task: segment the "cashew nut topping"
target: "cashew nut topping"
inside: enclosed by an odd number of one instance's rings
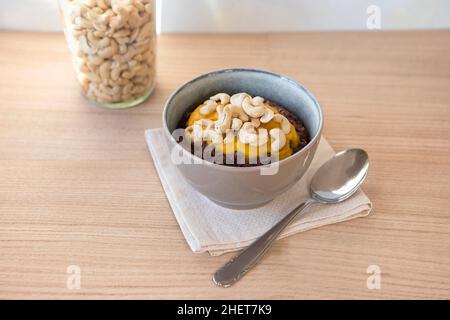
[[[228,130],[226,134],[226,136],[224,140],[222,141],[227,144],[234,142],[234,140],[235,136],[236,136],[234,131],[232,130]]]
[[[228,104],[230,100],[230,96],[228,94],[224,93],[219,93],[215,95],[209,98],[214,101],[219,101],[220,99],[220,103],[224,105]]]
[[[243,100],[247,97],[249,97],[251,96],[246,93],[242,92],[243,93],[238,93],[231,96],[230,101],[230,103],[234,106],[241,107],[242,105]]]
[[[269,133],[271,138],[271,153],[277,152],[279,151],[285,146],[286,142],[286,137],[283,131],[277,128],[273,128],[275,129],[271,129]]]
[[[204,106],[200,108],[199,112],[204,115],[207,115],[211,113],[216,110],[217,104],[215,101],[211,100],[207,100],[203,103],[204,105]]]
[[[214,144],[219,144],[223,142],[223,138],[222,134],[214,130],[210,129],[206,130],[205,129],[203,137],[210,140]]]
[[[259,127],[261,123],[260,119],[256,118],[251,118],[250,122],[254,125],[255,128],[258,128]]]
[[[200,142],[204,140],[202,139],[209,139],[215,143],[214,141],[219,141],[220,139],[214,134],[209,131],[214,131],[213,129],[214,123],[212,120],[208,119],[198,119],[193,125],[186,128],[185,131],[186,137],[191,140],[195,142]],[[217,142],[220,143],[222,142]]]
[[[251,117],[259,118],[260,117],[264,114],[265,110],[265,108],[263,105],[259,105],[257,106],[253,105],[250,97],[245,97],[243,101],[242,102],[242,107],[247,114]]]
[[[84,94],[93,101],[103,103],[116,103],[138,99],[151,89],[154,83],[155,65],[155,49],[154,40],[155,34],[153,8],[154,0],[63,0],[61,7],[64,17],[67,40],[72,51],[77,74]],[[110,92],[114,87],[114,93]]]
[[[197,120],[190,126],[185,129],[186,137],[195,143],[201,143],[206,140],[210,143],[215,144],[233,144],[237,138],[240,143],[244,144],[248,144],[252,147],[257,148],[258,154],[264,152],[262,148],[266,148],[270,140],[271,153],[275,154],[281,150],[287,143],[287,134],[290,133],[292,125],[286,117],[278,113],[264,104],[265,99],[261,97],[252,97],[245,93],[240,93],[231,97],[225,93],[219,93],[206,100],[200,108],[200,113],[206,115],[216,110],[219,118],[215,121],[204,118]],[[110,99],[121,90],[113,86],[105,86],[101,81],[98,85],[92,83],[95,81],[99,82],[103,78],[111,77],[114,70],[122,65],[120,62],[114,62],[107,66],[111,68],[100,67],[100,76],[93,72],[91,85],[95,85],[101,88],[105,87],[105,99]],[[280,124],[280,128],[273,128],[269,130],[263,125],[272,121]],[[134,70],[139,66],[138,62],[132,62],[125,64]],[[128,83],[127,91],[130,90]],[[251,153],[256,149],[251,149]]]
[[[189,140],[194,142],[195,143],[199,143],[203,141],[203,140],[205,129],[203,128],[199,125],[193,124],[195,125],[190,126],[185,129],[185,135]]]
[[[221,110],[218,119],[215,123],[215,129],[220,133],[226,133],[226,130],[230,128],[231,124],[232,117],[231,114],[231,105],[227,105],[219,110]]]
[[[274,117],[274,113],[272,109],[268,108],[265,108],[265,110],[263,116],[259,119],[262,123],[266,123],[270,122],[273,118]]]
[[[265,99],[259,96],[256,96],[252,98],[252,104],[256,106],[258,106],[262,104],[263,104],[263,103]]]
[[[216,109],[218,116],[219,119],[223,111],[224,107],[224,105],[217,105]]]
[[[234,118],[238,118],[244,122],[248,121],[249,119],[248,115],[245,113],[241,106],[237,106],[230,104],[228,105],[231,106],[232,117]]]
[[[186,127],[184,133],[185,131],[185,135],[184,136],[191,141],[193,140],[194,129],[194,125],[193,125]]]
[[[254,126],[251,122],[246,122],[239,131],[238,136],[241,143],[247,144],[255,142],[257,139],[257,135],[256,130]]]
[[[258,137],[257,141],[250,143],[250,145],[255,146],[261,146],[265,145],[268,141],[268,132],[266,128],[261,128],[263,127],[259,128],[258,129]]]
[[[235,131],[237,131],[242,127],[243,123],[243,121],[238,118],[233,118],[232,120],[231,129]]]
[[[288,119],[284,116],[280,114],[277,114],[273,116],[273,120],[279,123],[280,123],[281,128],[282,130],[285,134],[289,134],[289,133],[291,129],[291,125]]]
[[[199,126],[203,129],[209,129],[213,128],[215,122],[209,119],[199,119],[193,124]]]

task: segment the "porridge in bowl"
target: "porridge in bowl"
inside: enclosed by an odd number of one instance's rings
[[[164,136],[171,156],[165,161],[170,161],[185,180],[197,191],[220,206],[241,210],[254,208],[264,205],[290,188],[306,174],[320,142],[323,125],[323,117],[320,105],[312,93],[299,83],[285,76],[262,70],[233,68],[210,72],[199,76],[181,85],[167,100],[162,115]],[[280,161],[270,153],[279,154]]]
[[[213,163],[231,166],[258,166],[287,158],[307,145],[310,140],[308,132],[299,118],[285,108],[260,96],[252,96],[247,93],[239,93],[232,95],[225,93],[217,93],[199,105],[191,112],[187,112],[177,127],[184,129],[184,133],[178,142],[182,143],[194,154]]]

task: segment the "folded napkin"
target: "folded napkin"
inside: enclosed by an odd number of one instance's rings
[[[195,252],[208,252],[212,255],[218,255],[246,247],[276,223],[299,204],[308,198],[308,188],[310,180],[317,169],[327,160],[335,154],[333,150],[326,140],[322,137],[315,156],[307,172],[302,179],[291,188],[268,204],[262,207],[245,211],[228,209],[220,207],[195,190],[185,181],[171,161],[170,152],[165,140],[163,129],[149,129],[145,133],[146,140],[158,174],[174,214],[191,249]],[[368,215],[371,209],[371,202],[361,189],[353,196],[342,203],[330,205],[314,204],[307,209],[283,231],[279,238],[287,237],[293,234],[329,224],[340,222]]]

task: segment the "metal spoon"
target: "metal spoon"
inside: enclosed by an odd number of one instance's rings
[[[310,186],[311,197],[297,207],[284,218],[249,246],[228,262],[213,275],[213,280],[216,285],[224,287],[228,287],[235,283],[253,267],[264,255],[278,236],[294,219],[298,215],[307,207],[316,202],[331,204],[340,202],[347,199],[356,192],[366,177],[368,170],[369,162],[367,153],[361,149],[351,149],[338,153],[325,163],[317,170],[312,179]]]

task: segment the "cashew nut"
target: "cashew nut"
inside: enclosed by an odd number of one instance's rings
[[[120,74],[123,70],[127,69],[127,68],[126,64],[117,64],[117,67],[113,61],[111,68],[112,68],[111,73],[111,78],[113,81],[117,81],[119,79],[120,75]]]
[[[218,119],[220,117],[222,113],[225,106],[224,105],[220,105],[220,104],[216,107],[216,111],[218,115]]]
[[[123,27],[124,23],[123,19],[119,16],[115,16],[110,19],[110,26],[113,30],[117,30]]]
[[[130,47],[127,52],[127,53],[123,55],[119,58],[120,62],[127,62],[131,60],[135,55],[136,54],[136,50],[132,47]]]
[[[205,138],[206,138],[205,133],[205,131],[210,130],[214,124],[212,120],[206,119],[198,119],[194,124],[190,126],[185,129],[186,136],[192,141],[196,143],[202,141],[204,137]]]
[[[127,52],[128,48],[126,44],[123,44],[119,45],[119,53],[121,54],[125,54]],[[136,60],[136,57],[135,58]]]
[[[97,66],[103,63],[103,58],[99,57],[100,56],[93,54],[95,55],[89,55],[87,61],[88,59],[88,65],[92,65]]]
[[[87,32],[86,36],[87,38],[87,39],[93,48],[98,48],[98,43],[100,39],[97,37],[91,32]]]
[[[246,93],[242,92],[243,93],[238,93],[231,96],[230,101],[230,103],[234,106],[241,107],[242,105],[243,100],[247,97],[249,97],[251,96]]]
[[[258,139],[250,144],[250,145],[255,146],[261,146],[265,145],[268,141],[268,132],[266,128],[264,128],[260,127],[259,129],[258,127]]]
[[[142,26],[147,20],[147,18],[148,14],[141,16],[136,12],[131,12],[128,21],[128,23],[131,28],[136,28]]]
[[[212,143],[215,144],[219,144],[223,142],[223,138],[222,134],[214,130],[210,129],[204,131],[204,138],[211,140]]]
[[[207,115],[211,113],[216,110],[217,104],[215,101],[211,100],[207,100],[203,103],[204,105],[200,108],[199,112],[204,115]]]
[[[101,79],[105,82],[110,78],[110,67],[111,63],[110,61],[106,61],[99,67],[99,71]]]
[[[256,118],[251,118],[251,120],[250,120],[252,124],[253,124],[255,128],[258,128],[259,127],[261,123],[260,119]]]
[[[220,103],[224,105],[228,104],[230,100],[230,96],[228,94],[224,93],[219,93],[215,95],[209,98],[214,101],[219,101],[220,99]]]
[[[130,35],[130,31],[131,30],[123,28],[125,29],[120,29],[120,30],[115,32],[113,35],[114,38],[122,38],[127,36]]]
[[[110,11],[106,10],[104,13],[92,18],[92,23],[95,29],[99,31],[106,31],[107,29],[107,25],[113,13]]]
[[[283,131],[278,128],[275,128],[270,130],[269,134],[271,138],[271,153],[278,152],[285,146],[286,142],[286,137]]]
[[[243,101],[242,102],[242,107],[247,114],[251,117],[260,117],[264,114],[265,108],[263,105],[259,105],[257,106],[253,105],[251,100],[250,97],[245,97]]]
[[[244,111],[241,106],[237,106],[230,104],[229,105],[231,108],[232,117],[234,118],[238,118],[242,121],[245,122],[249,120],[249,118],[247,114]]]
[[[242,127],[243,123],[243,121],[238,118],[233,118],[232,120],[231,129],[235,131],[237,131]]]
[[[76,17],[74,20],[74,27],[78,29],[87,29],[92,27],[92,22],[91,22],[88,20],[81,17]]]
[[[97,54],[101,57],[105,59],[111,58],[113,56],[114,52],[112,47],[111,46],[103,49],[99,50]]]
[[[273,120],[278,123],[280,123],[281,128],[282,130],[285,134],[289,134],[289,133],[291,129],[291,125],[288,119],[284,116],[280,114],[277,114],[273,116]]]
[[[107,47],[110,43],[110,39],[107,37],[105,37],[101,39],[98,42],[97,47],[100,49]]]
[[[106,3],[105,4],[105,0],[97,0],[97,3],[98,7],[104,10],[106,10],[108,7]]]
[[[232,130],[228,130],[226,134],[226,136],[224,140],[222,141],[227,144],[235,142],[234,141],[234,139],[236,135],[234,131]]]
[[[137,37],[137,40],[138,42],[146,38],[151,35],[152,29],[152,24],[153,23],[149,22],[142,27]]]
[[[223,138],[221,134],[212,129],[213,124],[214,124],[212,120],[206,119],[198,119],[193,125],[186,128],[185,131],[185,136],[192,141],[196,143],[203,141],[204,139],[208,139],[215,144],[219,144],[223,142]]]
[[[130,42],[134,42],[136,39],[140,31],[139,28],[135,28],[132,32],[130,36]]]
[[[184,136],[189,140],[187,141],[192,141],[197,142],[196,140],[196,136],[194,135],[195,127],[196,127],[195,125],[191,125],[191,126],[186,127],[184,131]]]
[[[230,105],[226,105],[221,111],[217,121],[215,123],[215,130],[221,133],[226,133],[226,130],[230,128],[231,124],[232,117],[231,114],[231,107]]]
[[[127,37],[122,37],[120,38],[115,38],[115,40],[119,45],[123,45],[129,43],[130,41],[131,40]]]
[[[198,119],[194,124],[198,126],[202,129],[211,129],[214,125],[214,121],[213,121],[209,119]]]
[[[265,99],[259,96],[256,96],[252,98],[252,104],[256,106],[258,106],[262,104],[263,104],[264,100]]]
[[[247,144],[255,142],[257,139],[257,134],[255,128],[251,122],[246,122],[239,131],[238,136],[241,143]]]
[[[138,10],[139,11],[143,12],[145,9],[145,7],[143,3],[137,1],[135,2],[134,3],[135,6]]]
[[[272,109],[268,108],[265,108],[265,110],[263,116],[259,119],[262,123],[266,123],[270,122],[273,118],[274,117],[274,113]]]
[[[95,54],[97,50],[96,49],[89,46],[87,39],[84,35],[81,35],[79,39],[79,44],[80,48],[84,53],[89,54]]]

